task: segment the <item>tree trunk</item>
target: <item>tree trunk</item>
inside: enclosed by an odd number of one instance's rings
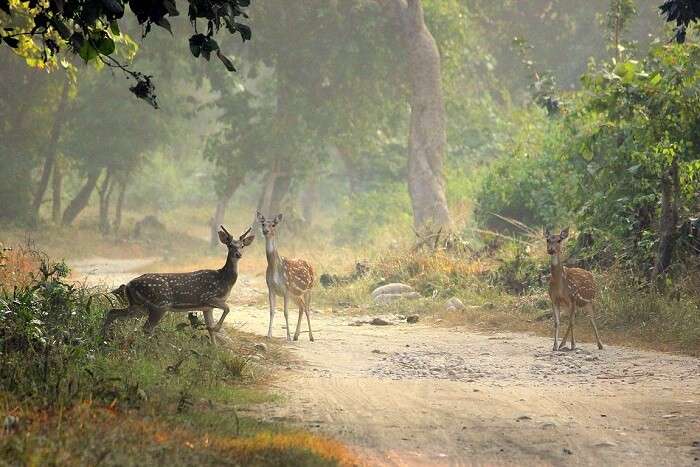
[[[677,238],[677,226],[679,218],[679,192],[680,186],[678,164],[677,159],[674,158],[670,168],[662,177],[661,182],[662,200],[661,205],[660,228],[660,235],[656,261],[653,273],[655,279],[665,272],[671,264],[674,249]]]
[[[64,212],[62,220],[62,225],[71,225],[75,220],[83,209],[87,206],[92,193],[97,185],[97,182],[102,171],[101,167],[100,169],[93,169],[88,172],[88,177],[84,185],[75,197],[70,203]]]
[[[339,157],[343,163],[350,192],[353,195],[358,192],[359,178],[354,161],[352,157],[350,148],[343,146],[338,146],[337,150]]]
[[[63,177],[61,164],[61,160],[56,160],[54,164],[54,168],[52,176],[52,194],[53,198],[52,203],[52,220],[54,224],[59,224],[61,219],[62,203],[62,185]]]
[[[242,177],[236,176],[229,176],[226,182],[225,188],[218,198],[214,215],[212,218],[210,232],[210,244],[212,248],[216,246],[219,243],[218,234],[219,227],[223,222],[228,204],[235,192],[243,181]]]
[[[281,212],[284,200],[289,192],[289,188],[291,184],[291,176],[287,174],[281,174],[276,177],[272,193],[270,200],[270,204],[268,209],[271,215],[275,215]]]
[[[107,169],[105,177],[101,185],[98,189],[99,201],[99,228],[102,233],[106,235],[110,232],[109,211],[109,204],[112,191],[114,186],[111,169]]]
[[[394,0],[394,8],[399,14],[407,62],[407,67],[410,85],[410,104],[411,110],[409,140],[408,187],[411,199],[416,230],[434,232],[439,229],[450,230],[452,225],[446,200],[443,175],[443,159],[446,145],[445,112],[441,83],[441,65],[439,52],[434,38],[426,26],[421,0]]]
[[[318,182],[318,177],[316,174],[312,174],[308,181],[306,189],[302,194],[301,198],[302,212],[306,225],[308,226],[312,225],[314,213],[320,197]]]
[[[44,151],[44,163],[41,177],[34,198],[32,209],[34,219],[38,221],[39,215],[39,210],[43,201],[44,196],[47,189],[50,176],[53,170],[57,154],[58,141],[65,118],[65,111],[68,95],[69,87],[69,81],[66,77],[59,102],[54,118],[48,141]]]
[[[123,208],[125,200],[126,184],[126,178],[118,183],[119,189],[116,207],[115,210],[115,215],[112,227],[114,232],[118,233],[121,226],[122,220]]]
[[[265,184],[258,203],[258,209],[263,215],[267,216],[272,215],[270,208],[271,202],[276,180],[278,175],[276,164],[268,173],[265,178]]]

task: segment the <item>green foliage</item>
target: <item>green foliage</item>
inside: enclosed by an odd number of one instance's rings
[[[540,127],[547,134],[533,147],[523,150],[518,147],[511,154],[492,165],[479,196],[478,216],[487,223],[491,212],[535,225],[560,225],[574,219],[581,231],[595,232],[592,248],[609,253],[641,270],[649,269],[658,245],[663,178],[676,166],[679,174],[674,200],[682,220],[696,210],[700,142],[698,135],[700,92],[698,61],[700,53],[696,45],[676,46],[656,45],[643,61],[630,60],[608,64],[591,70],[583,79],[584,90],[573,95],[563,118]]]
[[[566,137],[558,121],[546,118],[544,112],[538,109],[532,109],[519,116],[513,124],[518,130],[506,151],[506,155],[493,163],[483,177],[480,188],[476,196],[476,220],[483,225],[500,230],[512,230],[512,225],[497,216],[518,220],[530,226],[553,225],[569,221],[563,196],[568,189],[568,181],[563,175],[568,170],[562,160],[561,153]]]
[[[113,56],[121,34],[118,22],[123,19],[127,2],[142,28],[144,38],[154,24],[172,33],[172,29],[168,18],[177,17],[179,13],[173,0],[148,1],[138,0],[95,0],[82,3],[46,2],[31,1],[27,3],[6,0],[0,3],[0,18],[4,26],[0,35],[0,44],[4,44],[29,58],[39,50],[44,63],[54,61],[59,54],[66,50],[77,55],[85,62],[100,62],[112,67],[118,68],[137,81],[131,90],[135,95],[157,107],[151,76],[129,70]],[[232,35],[240,35],[244,42],[252,37],[250,27],[239,22],[239,17],[247,17],[245,10],[250,4],[250,0],[228,0],[216,2],[204,0],[189,3],[188,16],[194,32],[189,41],[192,54],[196,57],[202,56],[209,61],[211,52],[215,52],[227,69],[234,70],[231,60],[222,54],[214,37],[222,27]],[[206,26],[206,34],[197,32],[197,22],[203,22]]]
[[[549,266],[537,260],[530,255],[529,248],[519,243],[513,243],[501,249],[498,260],[500,265],[490,273],[490,280],[493,284],[503,288],[506,292],[517,295],[521,295],[541,291],[545,288],[546,284],[545,278],[549,272]]]
[[[406,188],[404,184],[394,183],[396,184],[388,184],[381,190],[359,193],[345,200],[342,213],[335,222],[333,226],[336,242],[344,244],[356,244],[377,236],[384,227],[388,228],[393,231],[406,229],[411,224],[410,207],[410,202]]]
[[[0,288],[0,389],[11,392],[19,397],[34,398],[46,405],[65,405],[84,397],[87,389],[89,376],[83,370],[94,359],[99,343],[96,337],[101,318],[100,298],[88,290],[74,286],[66,281],[68,270],[64,263],[52,264],[45,258],[41,258],[40,274],[30,284],[9,290]]]

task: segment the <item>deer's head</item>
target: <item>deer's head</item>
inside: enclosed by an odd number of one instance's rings
[[[547,253],[550,255],[559,255],[561,251],[561,246],[564,240],[568,237],[569,233],[569,227],[562,229],[559,234],[551,234],[549,229],[545,228],[543,232],[547,245]]]
[[[241,250],[252,243],[255,237],[251,232],[253,228],[250,228],[237,239],[236,239],[221,225],[218,234],[221,243],[227,246],[230,255],[239,260],[242,256]]]
[[[267,238],[270,237],[274,237],[277,225],[282,221],[283,215],[279,214],[272,219],[266,219],[259,211],[256,214],[257,221],[260,223],[263,235]]]

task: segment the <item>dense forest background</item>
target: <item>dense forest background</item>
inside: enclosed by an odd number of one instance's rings
[[[698,361],[635,351],[634,347],[700,356],[700,44],[694,21],[700,17],[698,0],[91,0],[0,0],[0,415],[3,419],[0,458],[10,465],[356,465],[357,425],[366,430],[371,448],[401,436],[382,460],[405,464],[394,454],[436,449],[433,464],[461,462],[443,445],[450,439],[472,463],[524,463],[538,455],[537,464],[607,461],[684,463],[700,455],[690,427],[698,418],[691,399]],[[104,316],[135,316],[139,306],[119,311],[133,295],[120,286],[139,274],[220,268],[226,253],[216,233],[222,224],[235,235],[251,228],[257,240],[243,252],[231,248],[225,274],[232,314],[216,337],[196,313],[168,313],[154,333],[143,333],[135,318],[103,331]],[[275,237],[280,256],[305,259],[315,271],[311,307],[317,342],[282,342],[283,322],[278,313],[274,335],[262,342],[256,324],[272,333],[263,234],[254,224],[257,209],[267,217],[284,214]],[[561,261],[592,272],[567,275],[587,280],[559,289],[596,295],[581,311],[594,317],[606,350],[574,349],[575,306],[569,310],[570,353],[549,352],[554,322],[560,324],[549,291],[554,268],[543,235],[547,229],[563,242]],[[258,417],[250,408],[263,403],[271,409],[294,403],[293,416]],[[331,419],[348,446],[321,435]],[[592,332],[579,324],[575,335],[591,349]],[[396,419],[377,417],[394,406],[403,410]],[[522,436],[538,425],[547,436]],[[292,426],[300,413],[312,423]],[[276,300],[287,315],[288,296]]]
[[[576,225],[581,256],[604,263],[621,262],[648,277],[664,272],[678,259],[697,252],[698,178],[697,47],[691,33],[686,44],[671,43],[655,2],[546,0],[494,2],[449,0],[415,2],[425,13],[423,27],[436,42],[440,60],[435,70],[412,51],[410,38],[422,37],[387,3],[364,0],[341,2],[305,0],[290,8],[283,2],[253,2],[248,11],[253,40],[243,43],[239,37],[220,38],[221,48],[239,71],[230,74],[218,61],[192,60],[186,37],[191,25],[174,17],[167,26],[147,31],[126,16],[110,35],[118,47],[113,56],[154,80],[158,110],[134,96],[122,70],[85,57],[58,55],[47,61],[31,39],[17,36],[18,48],[0,48],[1,91],[0,110],[0,217],[6,225],[30,228],[77,225],[113,236],[128,235],[136,222],[148,213],[165,219],[190,207],[197,227],[214,226],[243,212],[286,212],[291,230],[317,233],[337,245],[362,243],[381,244],[393,239],[427,235],[446,226],[460,236],[479,228],[520,232],[519,222],[536,230],[545,225]],[[421,115],[419,110],[435,90],[444,103],[444,118]],[[415,155],[421,143],[433,148],[433,154]],[[420,80],[436,71],[437,84]]]

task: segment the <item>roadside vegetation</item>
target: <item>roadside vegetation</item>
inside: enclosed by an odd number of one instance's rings
[[[153,336],[145,336],[135,321],[118,326],[112,339],[104,342],[99,331],[111,298],[102,290],[86,288],[67,279],[68,267],[34,251],[19,249],[3,252],[0,268],[0,405],[3,426],[0,438],[0,461],[13,465],[79,464],[84,465],[134,465],[155,464],[182,465],[343,465],[356,463],[347,449],[337,442],[272,424],[262,423],[238,413],[241,409],[275,399],[264,387],[273,366],[284,362],[285,354],[272,342],[264,353],[254,349],[254,341],[243,333],[229,331],[222,346],[210,346],[205,330],[194,328],[181,316],[168,316]]]

